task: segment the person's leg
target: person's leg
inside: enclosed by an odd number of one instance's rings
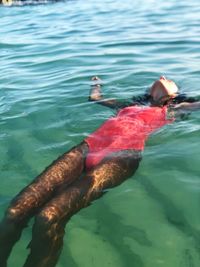
[[[17,242],[21,235],[22,230],[26,225],[31,216],[32,216],[37,212],[39,208],[52,198],[58,188],[63,184],[68,185],[78,178],[81,174],[84,168],[85,157],[88,151],[88,147],[86,143],[82,143],[69,151],[70,152],[65,153],[56,160],[48,167],[29,185],[18,194],[13,200],[7,210],[4,218],[0,224],[0,267],[5,267],[7,259],[9,255],[14,244]]]
[[[62,191],[43,207],[40,213],[36,216],[35,223],[33,227],[33,235],[32,240],[29,246],[31,250],[29,255],[23,267],[53,267],[55,266],[61,252],[63,243],[64,229],[66,223],[70,218],[74,214],[79,210],[89,205],[90,202],[102,196],[106,189],[111,188],[120,184],[134,173],[138,169],[140,158],[135,158],[135,154],[130,151],[125,151],[115,155],[114,157],[105,159],[102,163],[88,173],[81,179],[75,182],[68,187],[62,189]]]

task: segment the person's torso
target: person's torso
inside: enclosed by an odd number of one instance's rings
[[[172,122],[172,120],[167,119],[167,107],[160,107],[135,106],[132,106],[121,109],[118,113],[117,116],[109,119],[99,128],[87,138],[85,140],[89,146],[89,159],[87,159],[89,165],[94,165],[110,153],[117,151],[129,149],[139,150],[143,150],[145,142],[149,135],[166,124]]]

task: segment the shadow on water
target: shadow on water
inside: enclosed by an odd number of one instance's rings
[[[139,267],[143,267],[145,265],[144,264],[141,257],[132,251],[129,246],[124,243],[124,234],[128,234],[129,237],[133,239],[139,244],[145,246],[151,246],[151,242],[148,239],[145,232],[144,231],[133,226],[129,226],[124,224],[122,226],[121,217],[114,213],[107,207],[103,201],[101,204],[101,212],[99,209],[98,215],[99,213],[99,217],[97,218],[99,226],[99,230],[97,232],[98,235],[100,232],[104,239],[105,238],[108,243],[109,241],[113,247],[118,251],[120,255],[123,255],[122,259],[121,259],[123,263],[123,266],[129,267],[135,266]],[[117,234],[110,235],[110,232],[117,233]],[[102,227],[102,225],[105,226],[111,225],[111,227]],[[112,225],[109,223],[113,221],[114,222]],[[104,211],[103,214],[102,213],[101,215],[102,211]],[[105,215],[105,211],[107,211],[106,213]]]
[[[68,249],[68,245],[66,250],[65,248],[65,259],[67,260],[62,263],[62,259],[60,259],[60,261],[62,265],[62,266],[77,267],[78,267],[78,263],[77,265],[76,262],[73,257],[71,253],[69,247]]]
[[[8,157],[13,161],[12,164],[12,170],[13,170],[18,173],[23,174],[25,177],[30,176],[30,177],[33,176],[34,178],[34,174],[35,174],[31,167],[26,161],[24,158],[24,155],[23,148],[19,142],[14,138],[11,138],[9,142],[7,152]],[[5,162],[2,166],[2,171],[6,171],[11,169],[10,162]]]
[[[129,245],[125,244],[124,239],[127,236],[135,241],[137,244],[148,247],[152,245],[151,241],[147,237],[145,231],[136,227],[126,225],[122,223],[122,218],[111,210],[106,204],[102,198],[99,204],[95,205],[95,220],[97,221],[97,225],[94,231],[94,235],[100,235],[102,240],[112,246],[117,253],[119,257],[123,267],[130,267],[135,266],[140,267],[144,267],[144,263],[141,257],[132,250]],[[87,214],[87,219],[94,220],[94,212]],[[88,230],[87,226],[82,226],[87,230]],[[75,267],[74,265],[71,266]]]
[[[194,262],[192,257],[191,252],[189,249],[185,249],[183,252],[182,259],[179,266],[182,267],[195,267]]]
[[[200,232],[191,225],[190,224],[185,217],[182,211],[177,208],[174,203],[155,186],[144,176],[141,175],[139,181],[151,198],[155,200],[163,209],[166,218],[169,223],[178,230],[180,231],[188,237],[192,238],[194,241],[194,246],[197,252],[199,258],[200,260]],[[180,266],[195,267],[194,262],[191,253],[190,249],[185,249],[182,256],[182,262]]]

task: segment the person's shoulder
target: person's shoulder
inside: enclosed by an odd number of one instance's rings
[[[149,103],[151,96],[149,94],[145,93],[144,94],[132,97],[132,101],[131,105],[147,105]]]

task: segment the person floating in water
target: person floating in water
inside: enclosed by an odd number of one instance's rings
[[[100,197],[104,194],[105,190],[119,185],[135,173],[140,163],[145,143],[149,135],[167,124],[173,123],[176,118],[180,116],[185,112],[200,109],[200,102],[193,98],[189,98],[183,95],[179,94],[177,85],[163,76],[160,79],[154,82],[148,93],[141,97],[136,98],[130,103],[122,103],[113,99],[103,99],[101,92],[101,80],[97,77],[92,78],[94,84],[92,87],[89,100],[108,107],[118,109],[117,115],[109,119],[100,126],[96,131],[91,134],[81,143],[62,155],[48,167],[30,184],[21,191],[11,202],[0,225],[0,267],[6,267],[8,258],[14,245],[20,238],[22,231],[27,225],[30,218],[35,216],[35,220],[32,232],[32,239],[29,245],[30,252],[23,267],[55,267],[62,249],[63,243],[64,229],[66,224],[73,215],[96,199]]]

